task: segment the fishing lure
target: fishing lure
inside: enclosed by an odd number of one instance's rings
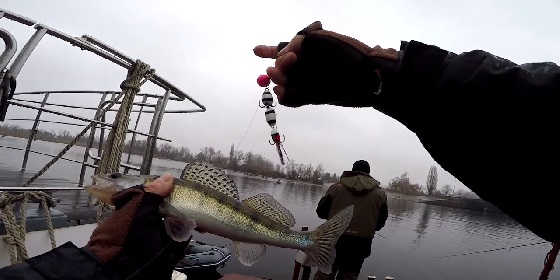
[[[272,143],[269,139],[269,144],[276,146],[277,151],[281,164],[284,165],[284,155],[289,159],[283,145],[285,137],[281,137],[277,129],[276,124],[276,114],[274,108],[275,107],[273,95],[271,93],[268,87],[270,83],[270,78],[266,75],[263,74],[258,77],[257,81],[258,85],[265,88],[259,103],[259,107],[266,108],[265,115],[266,122],[268,123],[271,128],[271,133]]]

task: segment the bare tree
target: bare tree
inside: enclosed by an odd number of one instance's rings
[[[454,187],[451,186],[447,184],[448,185],[444,185],[441,189],[440,193],[444,196],[451,196],[454,192]]]
[[[427,178],[426,186],[428,195],[432,195],[437,188],[437,179],[438,181],[437,174],[437,169],[435,166],[431,166],[433,167],[430,167]]]

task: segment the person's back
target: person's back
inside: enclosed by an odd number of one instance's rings
[[[371,243],[376,231],[383,227],[388,214],[387,209],[386,196],[383,190],[379,187],[379,182],[369,175],[369,164],[365,161],[357,161],[354,165],[352,171],[346,171],[342,174],[339,182],[331,186],[319,203],[317,209],[317,213],[320,218],[326,219],[330,218],[347,206],[354,205],[354,213],[353,218],[348,228],[342,236],[340,237],[336,247],[337,251],[337,256],[330,275],[319,273],[316,274],[315,279],[333,279],[338,271],[338,279],[357,279],[363,262],[371,253]]]

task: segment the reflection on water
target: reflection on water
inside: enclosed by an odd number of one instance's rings
[[[365,262],[359,279],[365,279],[367,275],[376,275],[379,279],[389,274],[399,279],[536,279],[542,268],[543,259],[550,246],[546,245],[529,246],[515,249],[453,257],[445,257],[451,255],[538,242],[539,238],[505,216],[417,203],[416,198],[403,195],[388,194],[389,216],[385,227],[376,236],[373,243],[372,254]],[[258,193],[269,193],[294,213],[297,228],[308,226],[312,229],[324,222],[315,215],[315,207],[326,188],[301,184],[272,182],[254,178],[232,175],[243,199]],[[222,271],[256,275],[278,280],[291,278],[295,250],[268,247],[266,255],[252,267],[244,267],[236,260],[232,260]],[[61,181],[56,183],[76,181],[80,171],[76,164],[61,162],[54,166],[47,172],[45,180],[56,179]],[[0,170],[18,171],[22,156],[19,152],[0,150]],[[159,174],[166,172],[179,175],[183,167],[182,163],[171,161],[154,159],[152,173]],[[195,234],[195,238],[218,245],[228,245],[231,241],[208,234]],[[41,142],[34,143],[33,149],[55,154],[63,145]],[[31,155],[29,163],[29,171],[38,170],[49,159]],[[8,137],[0,138],[0,145],[25,146],[25,141]],[[71,149],[67,157],[80,160],[83,155],[80,147]],[[549,279],[560,279],[560,269],[556,268]],[[2,171],[0,177],[9,181],[7,173]],[[140,162],[136,156],[135,161]]]
[[[421,211],[422,213],[419,220],[418,224],[416,227],[417,236],[415,240],[414,239],[414,243],[419,245],[420,240],[422,237],[426,232],[430,218],[430,214],[432,213],[428,207],[427,206],[429,205],[424,204]]]

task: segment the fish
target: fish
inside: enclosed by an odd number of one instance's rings
[[[243,265],[250,266],[256,263],[266,252],[266,245],[300,250],[306,253],[311,264],[327,272],[334,259],[336,242],[348,227],[353,215],[353,205],[349,206],[312,231],[299,231],[290,229],[295,225],[295,219],[291,212],[269,194],[263,193],[241,200],[235,182],[221,170],[205,162],[188,163],[179,178],[174,178],[174,190],[160,205],[159,210],[164,218],[166,232],[173,240],[181,242],[189,239],[193,230],[220,236],[232,240],[233,253]],[[95,175],[93,179],[94,183],[86,189],[90,194],[108,204],[112,204],[110,197],[117,191],[156,180],[157,176],[149,175],[128,175],[115,173],[103,175]]]

